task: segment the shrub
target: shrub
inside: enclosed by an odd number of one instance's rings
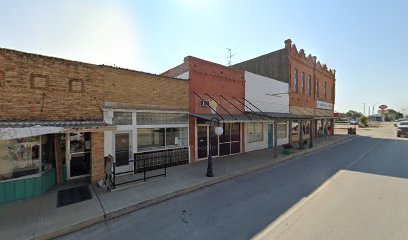
[[[360,120],[362,125],[365,127],[368,127],[368,118],[366,116],[362,116]]]

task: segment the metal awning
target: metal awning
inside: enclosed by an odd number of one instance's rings
[[[112,130],[116,129],[116,128],[102,121],[0,121],[0,140],[4,140],[34,136],[57,133],[68,132],[94,132]]]
[[[281,120],[309,120],[313,119],[313,116],[307,116],[299,115],[288,113],[265,112],[265,114],[245,113],[247,114],[236,114],[232,115],[224,114],[219,115],[217,114],[202,114],[190,113],[190,115],[196,117],[201,118],[207,120],[216,119],[220,122],[269,122],[274,119]]]

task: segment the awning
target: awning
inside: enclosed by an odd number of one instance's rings
[[[4,140],[34,136],[66,132],[75,132],[79,131],[84,132],[90,132],[112,130],[116,128],[107,124],[102,121],[0,121],[0,140]]]
[[[309,116],[299,115],[288,113],[284,113],[266,112],[265,114],[261,113],[257,114],[253,113],[239,114],[232,115],[226,114],[201,114],[191,113],[189,115],[207,120],[217,119],[220,122],[269,122],[274,119],[281,120],[309,120],[313,119],[313,116]]]

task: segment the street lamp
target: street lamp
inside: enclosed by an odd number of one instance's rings
[[[213,171],[212,151],[211,150],[211,138],[209,138],[209,148],[208,163],[206,176],[208,177],[212,177],[214,176]],[[217,137],[223,134],[223,129],[224,128],[220,127],[220,123],[218,119],[216,118],[212,118],[210,121],[210,127],[212,123],[213,124],[216,125],[214,131],[217,136]]]

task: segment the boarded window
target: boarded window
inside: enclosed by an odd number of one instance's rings
[[[69,90],[70,92],[79,93],[84,92],[84,81],[81,79],[73,79],[69,81]]]
[[[31,74],[30,79],[30,87],[33,89],[46,89],[48,86],[49,81],[49,77],[46,75],[35,74]]]

